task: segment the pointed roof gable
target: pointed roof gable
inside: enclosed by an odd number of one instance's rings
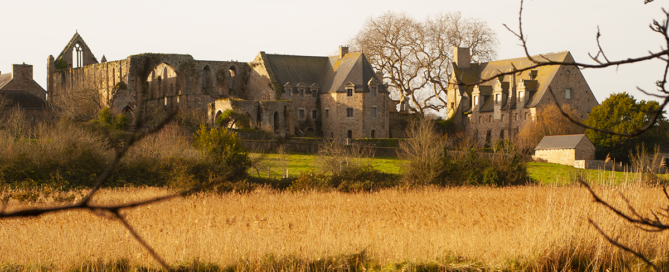
[[[494,78],[500,72],[508,72],[513,71],[514,67],[520,69],[534,65],[534,63],[526,57],[521,58],[501,60],[484,63],[471,63],[469,69],[460,69],[454,62],[454,76],[457,81],[464,84],[473,83],[484,78]],[[548,86],[552,81],[561,65],[549,65],[535,68],[538,71],[536,79],[538,84],[537,92],[525,106],[531,107],[535,107],[546,92]],[[552,61],[565,62],[573,62],[574,60],[569,51],[539,55],[532,57],[541,61],[544,57]],[[530,80],[530,70],[522,72],[515,80],[524,79]],[[479,85],[491,86],[495,83],[494,79]],[[504,81],[510,81],[512,77],[508,75],[504,77]],[[465,91],[471,94],[472,86],[468,86]]]
[[[72,51],[73,47],[78,43],[86,50],[91,53],[91,54],[95,60],[96,63],[97,61],[92,52],[78,32],[77,31],[65,47],[60,53],[56,59],[57,60],[62,59],[62,58],[65,53],[65,52]]]

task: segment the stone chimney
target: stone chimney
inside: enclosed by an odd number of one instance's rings
[[[463,69],[468,69],[470,66],[470,49],[467,47],[454,47],[453,50],[453,59],[457,67]]]
[[[32,65],[28,65],[24,64],[13,64],[12,67],[12,78],[15,79],[24,80],[28,80],[33,79],[33,67]]]
[[[348,55],[348,47],[346,46],[339,46],[339,59],[342,59],[347,53]]]

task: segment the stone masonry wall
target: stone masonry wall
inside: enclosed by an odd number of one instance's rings
[[[549,163],[561,164],[564,165],[573,166],[575,159],[575,153],[574,149],[552,149],[550,150],[536,150],[534,157],[545,160]]]
[[[33,76],[33,66],[24,64],[13,64],[12,67],[12,80],[2,87],[6,90],[16,90],[25,91],[34,95],[46,101],[46,92],[38,83],[34,81]]]

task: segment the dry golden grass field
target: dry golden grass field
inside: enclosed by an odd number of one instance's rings
[[[483,269],[560,271],[565,270],[649,270],[638,259],[610,245],[588,222],[589,217],[600,225],[603,230],[635,249],[647,254],[657,263],[666,267],[669,245],[669,233],[648,233],[638,230],[595,203],[584,187],[527,186],[502,188],[430,188],[411,191],[386,190],[375,193],[295,193],[260,190],[247,194],[202,194],[124,211],[130,222],[155,250],[171,264],[199,262],[243,270],[309,270],[307,263],[327,259],[333,260],[327,268],[333,270],[396,270],[426,268],[433,270],[472,270]],[[124,260],[133,265],[158,268],[157,264],[118,222],[85,211],[50,214],[38,218],[0,220],[0,264],[7,268],[36,269],[44,267],[56,270],[75,269],[90,262]],[[645,212],[668,206],[661,189],[631,186],[595,187],[596,191],[619,207],[625,207],[618,193],[623,192],[634,206]],[[102,190],[93,200],[99,204],[121,203],[168,194],[167,189],[146,188]],[[30,207],[56,205],[49,202],[34,204],[11,201],[7,211]],[[307,260],[290,264],[278,267],[280,260]],[[355,256],[356,260],[346,262],[342,256]]]

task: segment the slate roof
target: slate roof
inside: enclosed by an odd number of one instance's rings
[[[481,63],[471,63],[469,68],[459,68],[454,62],[454,74],[457,80],[464,84],[473,83],[483,78],[489,78],[493,77],[501,72],[507,72],[512,71],[514,66],[519,69],[534,65],[535,64],[526,57],[521,58],[510,59]],[[552,65],[550,66],[542,66],[535,69],[538,70],[537,79],[538,89],[530,98],[525,107],[535,107],[546,92],[548,86],[553,79],[561,65]],[[553,53],[534,56],[532,57],[540,61],[544,57],[552,61],[567,62],[575,61],[568,50],[563,52]],[[521,73],[517,78],[530,79],[530,70]],[[483,86],[492,86],[496,80],[491,80],[481,84]],[[470,96],[474,86],[467,86],[466,91]],[[507,75],[502,81],[511,81],[511,76]]]
[[[0,91],[0,96],[8,102],[3,108],[15,108],[19,107],[23,109],[45,109],[46,105],[45,101],[38,97],[30,93],[25,91],[7,90]]]
[[[324,57],[314,56],[303,56],[266,54],[270,67],[273,72],[278,84],[283,87],[288,81],[295,87],[299,83],[303,83],[309,86],[314,84],[321,87],[319,93],[332,92],[345,92],[345,85],[350,82],[356,85],[356,92],[365,92],[369,91],[368,82],[372,77],[377,77],[371,65],[367,60],[363,53],[357,52],[345,54],[341,59],[337,56]],[[386,92],[383,86],[379,85],[379,92]]]
[[[0,77],[0,89],[5,85],[11,81],[12,79],[12,74],[10,73],[6,73],[8,74],[1,74]]]
[[[574,135],[563,135],[545,136],[539,143],[535,148],[535,150],[558,149],[574,149],[584,138],[590,141],[585,134],[576,134]]]

